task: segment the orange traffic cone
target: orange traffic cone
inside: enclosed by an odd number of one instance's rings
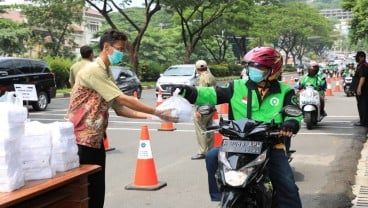
[[[328,75],[327,80],[326,82],[330,84],[331,84],[331,79],[330,75]]]
[[[288,84],[288,83],[285,77],[284,78],[283,76],[282,81],[284,84]]]
[[[148,129],[148,125],[143,125],[141,129],[141,134],[138,152],[137,162],[136,163],[135,178],[133,183],[126,186],[125,185],[125,189],[130,190],[157,190],[167,185],[167,183],[158,181],[158,178],[156,172],[155,163],[152,154]]]
[[[333,96],[332,92],[331,85],[330,83],[327,83],[327,89],[325,95],[326,96]]]
[[[339,81],[336,81],[335,87],[334,88],[334,92],[340,92],[341,90],[340,86]]]
[[[215,131],[214,136],[214,147],[218,147],[221,146],[222,142],[223,139],[221,134],[217,131]],[[218,113],[219,112],[215,111],[213,117],[213,124],[215,124],[215,125],[219,123],[219,118]]]
[[[160,128],[157,130],[162,131],[173,131],[177,129],[174,127],[174,123],[173,122],[169,122],[163,121],[161,124]]]
[[[111,151],[116,149],[114,148],[109,146],[109,143],[108,138],[106,133],[105,131],[104,136],[103,143],[105,151]]]
[[[290,85],[293,86],[295,85],[295,81],[293,77],[293,75],[290,79]]]
[[[220,106],[219,113],[222,114],[228,114],[228,103],[224,103],[220,104]]]
[[[157,97],[156,106],[160,105],[163,101],[162,95],[162,91],[160,90],[159,89]]]

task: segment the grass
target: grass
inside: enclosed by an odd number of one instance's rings
[[[72,88],[65,88],[61,89],[57,89],[57,91],[55,92],[60,93],[70,93],[71,89]]]

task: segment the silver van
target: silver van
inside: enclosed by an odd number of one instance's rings
[[[156,88],[156,97],[161,89],[162,96],[165,97],[171,96],[171,93],[173,85],[182,84],[193,86],[195,86],[197,82],[198,76],[196,72],[195,64],[183,64],[181,65],[175,65],[171,66],[167,69],[166,69],[164,73],[160,75],[159,79],[157,80],[155,90]]]

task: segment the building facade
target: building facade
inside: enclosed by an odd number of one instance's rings
[[[68,39],[76,44],[72,46],[74,50],[76,55],[79,55],[79,48],[84,45],[89,45],[97,41],[99,41],[92,36],[99,31],[104,21],[104,17],[97,11],[89,8],[84,8],[81,12],[83,19],[82,24],[73,24],[70,26],[74,28],[74,32]],[[5,13],[0,14],[2,18],[10,19],[16,22],[21,23],[27,23],[27,17],[23,14],[21,10],[10,10]],[[0,0],[0,5],[25,4],[31,4],[31,0]],[[28,52],[34,56],[40,50],[40,46],[35,46],[34,52]],[[65,40],[65,46],[71,46],[69,44],[71,41]],[[47,37],[45,37],[45,41],[47,41]]]

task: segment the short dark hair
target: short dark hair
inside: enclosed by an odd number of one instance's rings
[[[86,46],[82,46],[80,49],[80,53],[83,59],[84,58],[89,58],[93,52],[93,51],[92,47],[85,45]]]
[[[127,38],[126,34],[116,29],[110,29],[106,31],[105,31],[103,35],[100,38],[100,42],[99,44],[101,52],[102,50],[105,42],[106,42],[112,45],[116,41],[120,40],[125,41],[127,40]]]
[[[362,57],[366,58],[366,56],[365,52],[361,51],[358,51],[355,57]]]

